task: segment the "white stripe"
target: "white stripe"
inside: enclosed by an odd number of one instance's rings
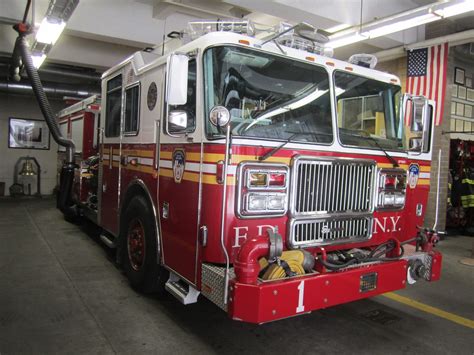
[[[439,70],[440,76],[439,80],[438,93],[438,97],[436,103],[437,118],[436,119],[436,125],[439,125],[441,121],[441,117],[443,113],[441,112],[442,100],[443,89],[444,83],[443,79],[444,75],[443,76],[444,70],[444,49],[445,47],[443,43],[441,46],[440,44],[440,57]]]
[[[172,162],[169,160],[160,160],[160,167],[172,169]]]
[[[419,174],[420,179],[421,178],[425,178],[429,179],[430,177],[430,173],[423,173],[423,172]]]
[[[427,94],[431,91],[430,88],[432,84],[431,81],[431,77],[430,58],[430,50],[428,47],[428,55],[427,70],[425,78],[426,82],[426,92],[422,94],[429,99],[430,99],[429,95]]]
[[[436,95],[437,88],[436,81],[438,73],[438,68],[439,70],[437,59],[438,49],[436,45],[434,48],[433,68],[432,69],[434,76],[433,86],[432,88],[433,92],[432,97],[433,99],[436,103],[436,109],[434,117],[435,117],[435,125],[438,120],[438,115],[439,111],[438,107],[438,98]]]
[[[138,162],[142,165],[152,166],[153,164],[153,160],[152,158],[148,158],[138,157]],[[132,159],[134,158],[133,156]],[[130,158],[129,159],[130,161]]]
[[[213,164],[203,163],[202,168],[203,166],[203,172],[206,173],[215,174],[217,170],[216,165],[217,164]],[[200,164],[198,163],[193,163],[187,162],[185,165],[185,171],[198,172],[199,174],[200,168]],[[172,169],[172,161],[168,160],[160,160],[160,167]],[[228,174],[233,175],[237,174],[236,173],[237,167],[235,166],[229,165],[228,170]]]

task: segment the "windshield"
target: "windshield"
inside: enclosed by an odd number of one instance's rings
[[[400,95],[400,87],[398,86],[363,77],[346,72],[336,71],[334,75],[337,106],[337,122],[340,142],[344,145],[391,149],[402,149],[403,145],[399,129],[398,110]]]
[[[231,112],[231,124],[232,134],[238,136],[321,143],[328,144],[333,141],[328,73],[324,68],[290,59],[244,48],[227,46],[208,49],[204,55],[206,117],[209,117],[209,112],[214,106],[223,105]],[[220,132],[207,120],[207,133],[213,136],[221,136]]]

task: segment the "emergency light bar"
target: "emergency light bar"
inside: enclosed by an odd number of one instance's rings
[[[248,19],[243,21],[194,21],[188,23],[188,34],[191,38],[193,40],[206,34],[213,32],[231,32],[245,35],[250,36],[254,36],[255,30],[253,25]]]

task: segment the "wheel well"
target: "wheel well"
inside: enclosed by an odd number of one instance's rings
[[[123,217],[127,207],[130,202],[134,197],[138,196],[142,196],[145,200],[149,206],[153,214],[152,217],[155,222],[155,234],[157,239],[158,253],[159,253],[161,249],[157,216],[157,211],[152,200],[150,195],[146,187],[142,186],[142,183],[135,182],[130,185],[127,190],[124,198],[120,205],[119,223],[118,244],[119,248],[121,247],[124,234],[123,235],[124,228],[123,223],[124,219]],[[117,253],[117,257],[120,258],[120,253]],[[116,260],[120,263],[121,260]]]

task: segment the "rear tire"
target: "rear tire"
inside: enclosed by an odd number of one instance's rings
[[[140,195],[132,198],[126,208],[121,225],[121,248],[123,267],[131,286],[138,291],[145,293],[163,293],[164,291],[168,273],[160,264],[159,256],[157,252],[157,242],[154,216],[150,207],[146,199]]]

